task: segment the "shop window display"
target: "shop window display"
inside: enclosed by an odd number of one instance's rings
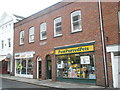
[[[33,73],[33,67],[32,69],[33,65],[32,60],[30,58],[28,61],[27,74],[32,75]]]
[[[16,73],[19,74],[20,74],[22,66],[19,59],[18,61],[17,59],[16,63],[17,67],[16,65]]]
[[[20,59],[16,60],[16,74],[23,74],[32,75],[33,73],[33,63],[31,59]]]
[[[93,58],[93,54],[87,53],[79,53],[81,54],[76,54],[62,55],[56,56],[57,64],[57,77],[68,78],[76,78],[91,79],[96,79],[95,73],[94,62]]]
[[[21,65],[22,63],[22,67],[21,74],[26,74],[26,60],[23,59]]]

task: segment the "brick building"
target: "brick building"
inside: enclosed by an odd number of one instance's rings
[[[73,82],[89,83],[93,83],[99,85],[105,86],[105,85],[106,79],[109,87],[113,86],[112,69],[111,56],[109,52],[105,52],[107,63],[107,67],[106,71],[107,79],[105,76],[105,66],[102,47],[103,47],[101,36],[100,19],[100,13],[98,5],[98,2],[93,2],[89,3],[85,2],[60,2],[56,4],[39,12],[34,14],[23,20],[15,24],[14,41],[14,71],[16,76],[20,76],[33,78],[37,79],[41,78],[42,79],[48,79]],[[118,45],[118,31],[119,33],[118,24],[118,6],[119,6],[117,2],[113,2],[115,3],[102,3],[102,11],[104,34],[105,45],[109,47],[109,45]]]

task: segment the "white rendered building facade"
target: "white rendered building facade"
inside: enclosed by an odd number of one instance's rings
[[[18,22],[18,21],[23,19],[23,17],[15,15],[8,15],[5,11],[2,16],[0,18],[0,62],[2,62],[2,68],[1,66],[2,70],[2,73],[8,74],[6,73],[12,73],[12,68],[13,64],[12,66],[13,60],[13,48],[14,34],[14,23]]]

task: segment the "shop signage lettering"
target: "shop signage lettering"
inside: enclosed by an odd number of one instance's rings
[[[55,54],[57,55],[64,54],[74,53],[85,52],[94,51],[94,46],[93,45],[89,45],[87,46],[82,46],[70,48],[61,49],[55,50]]]

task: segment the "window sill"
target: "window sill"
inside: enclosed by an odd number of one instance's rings
[[[54,38],[60,37],[64,36],[61,34],[59,35],[54,36]]]
[[[23,44],[19,44],[19,46],[25,45]]]
[[[47,40],[47,38],[46,38],[42,39],[39,40],[42,41]]]
[[[34,42],[29,42],[29,44],[31,44],[35,42],[33,41]]]
[[[80,32],[82,32],[82,30],[77,31],[69,32],[72,34]]]

